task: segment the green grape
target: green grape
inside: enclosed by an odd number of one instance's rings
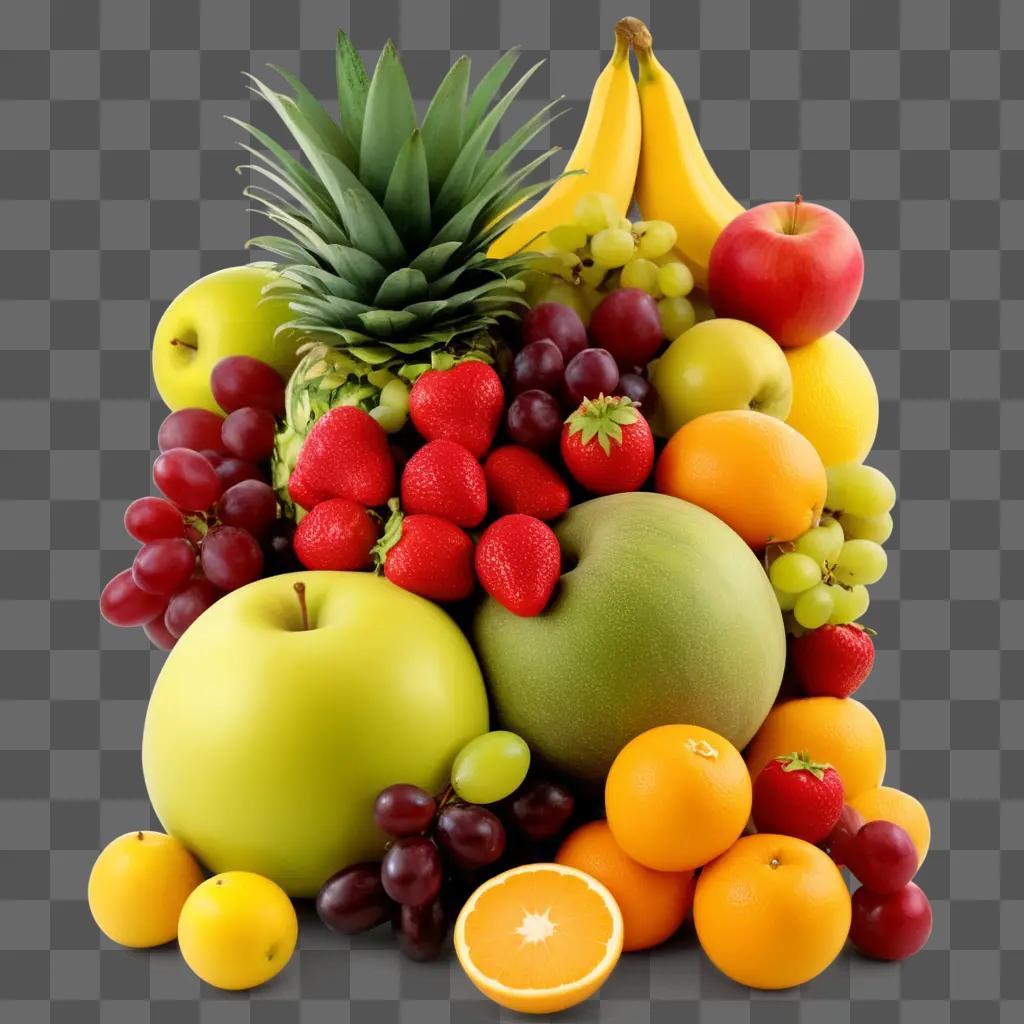
[[[769,577],[774,587],[788,593],[799,594],[821,582],[821,567],[809,556],[795,552],[788,552],[781,555],[772,562],[769,568]]]
[[[538,297],[537,304],[544,302],[553,302],[565,305],[574,310],[585,324],[589,323],[590,312],[584,297],[582,288],[561,280],[554,280]]]
[[[565,224],[551,229],[547,234],[547,243],[557,252],[574,252],[585,247],[588,239],[587,231],[577,224]]]
[[[517,789],[526,777],[530,762],[530,750],[525,741],[515,733],[499,730],[480,735],[465,745],[457,755],[452,766],[451,782],[456,794],[468,803],[489,804],[503,799]]]
[[[634,226],[628,218],[629,217],[621,216],[612,224],[620,229],[631,233],[632,235]]]
[[[891,510],[896,500],[895,488],[889,479],[874,467],[853,463],[848,463],[827,468],[828,488],[826,507],[833,511],[852,513],[857,516],[868,517],[879,516]]]
[[[607,268],[597,266],[589,257],[583,260],[583,266],[580,271],[579,276],[581,283],[589,288],[598,289],[603,285],[608,274]]]
[[[591,253],[595,263],[606,268],[617,268],[622,266],[633,257],[635,248],[633,237],[629,231],[618,228],[606,228],[596,233],[591,240]]]
[[[381,406],[389,407],[406,414],[409,407],[409,389],[400,379],[393,379],[382,388],[379,400]]]
[[[885,512],[878,516],[867,517],[854,515],[849,513],[842,513],[839,520],[846,537],[853,539],[862,539],[872,541],[878,544],[882,544],[889,539],[893,530],[893,521],[890,512]]]
[[[639,255],[645,258],[652,259],[663,256],[670,252],[677,240],[677,233],[675,227],[670,223],[663,221],[655,220],[644,222],[642,229],[637,225],[640,235],[638,246]]]
[[[833,600],[833,609],[828,619],[829,624],[838,625],[856,621],[866,612],[870,603],[870,598],[867,588],[861,584],[848,589],[836,584],[829,587]]]
[[[793,615],[797,622],[806,629],[817,629],[828,621],[833,609],[833,597],[828,586],[820,583],[799,595],[793,608]]]
[[[674,297],[686,296],[692,291],[694,284],[692,273],[686,265],[678,261],[664,264],[658,269],[658,285],[665,296]]]
[[[622,286],[626,288],[638,288],[656,296],[658,291],[659,269],[656,264],[649,260],[641,258],[632,258],[624,265],[621,272],[620,279]]]
[[[877,582],[884,576],[887,566],[887,557],[883,548],[874,542],[861,539],[853,539],[844,543],[833,571],[834,578],[841,583],[852,586],[858,584],[869,585]]]
[[[609,195],[595,192],[584,195],[578,200],[574,212],[574,223],[581,228],[588,234],[592,235],[606,228],[617,221],[618,217],[614,202]]]
[[[581,267],[581,259],[574,253],[559,252],[538,256],[533,265],[536,269],[541,270],[554,277],[558,277],[570,283],[574,282]]]
[[[396,433],[404,427],[407,417],[407,410],[401,410],[389,405],[382,404],[370,410],[370,416],[374,418],[385,432],[389,434]]]
[[[785,612],[792,610],[799,595],[785,592],[773,587],[774,592],[781,610]]]
[[[668,340],[674,340],[695,324],[694,308],[688,299],[684,297],[665,297],[658,302],[659,315],[661,323],[663,337]]]
[[[844,533],[838,522],[830,518],[825,518],[818,527],[811,528],[795,540],[795,550],[810,557],[820,566],[825,564],[834,565],[844,542]]]

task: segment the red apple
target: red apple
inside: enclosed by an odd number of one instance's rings
[[[863,251],[851,226],[832,210],[796,197],[796,201],[767,203],[745,211],[728,224],[714,244],[709,261],[709,297],[717,316],[743,320],[762,328],[784,348],[803,346],[835,330],[844,322],[854,305],[862,287],[864,267]]]

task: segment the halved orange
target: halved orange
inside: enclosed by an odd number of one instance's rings
[[[623,945],[623,918],[614,899],[606,887],[586,873],[565,865],[542,863],[513,868],[480,885],[464,906],[455,924],[454,945],[460,963],[475,986],[496,1003],[518,1012],[540,1014],[562,1011],[585,1000],[602,985],[618,961]]]

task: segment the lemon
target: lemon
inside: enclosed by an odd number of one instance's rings
[[[904,828],[910,836],[918,852],[919,866],[924,860],[930,847],[931,827],[926,810],[915,797],[891,787],[879,786],[860,793],[847,802],[861,814],[865,821],[882,820],[890,821]]]
[[[812,442],[826,467],[849,462],[862,462],[871,449],[877,432],[879,409],[877,390],[869,369],[857,350],[844,338],[833,332],[805,346],[784,350],[792,375],[793,403],[787,422]]]

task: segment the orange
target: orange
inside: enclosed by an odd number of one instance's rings
[[[764,765],[774,758],[795,751],[805,753],[813,760],[832,764],[841,777],[846,801],[869,789],[879,786],[883,780],[886,763],[885,739],[877,719],[865,705],[856,700],[822,696],[795,699],[775,705],[746,750],[747,764],[752,778],[756,778]]]
[[[753,548],[762,548],[768,543],[792,540],[819,521],[827,490],[825,469],[811,442],[789,425],[772,416],[747,410],[731,410],[708,413],[689,422],[675,433],[663,451],[656,466],[656,490],[703,507],[728,524]]]
[[[789,988],[809,981],[829,966],[844,946],[851,922],[851,899],[840,871],[825,852],[802,840],[786,836],[759,834],[741,838],[730,850],[705,868],[698,879],[694,901],[694,920],[697,936],[705,953],[720,971],[739,984],[762,989]]]
[[[625,854],[647,867],[659,871],[685,871],[697,868],[725,851],[742,833],[751,811],[751,782],[744,761],[734,746],[721,735],[697,725],[665,725],[646,731],[629,742],[615,758],[606,780],[605,803],[609,828]]]
[[[915,797],[892,787],[880,786],[862,792],[846,801],[861,814],[865,821],[880,820],[890,821],[904,828],[910,836],[918,852],[919,866],[923,863],[930,847],[931,831],[930,822],[925,808]]]
[[[595,878],[608,888],[621,910],[624,928],[623,949],[627,951],[646,949],[662,943],[677,931],[687,916],[692,902],[693,872],[663,872],[651,870],[626,855],[615,840],[606,821],[594,821],[575,830],[563,843],[556,856],[556,861],[583,871]]]
[[[604,885],[578,869],[560,864],[531,864],[505,871],[479,886],[464,906],[455,924],[454,943],[458,960],[474,985],[489,998],[506,1008],[525,1013],[547,1014],[564,1010],[585,1000],[602,985],[619,960],[623,941],[623,919],[615,900]]]

